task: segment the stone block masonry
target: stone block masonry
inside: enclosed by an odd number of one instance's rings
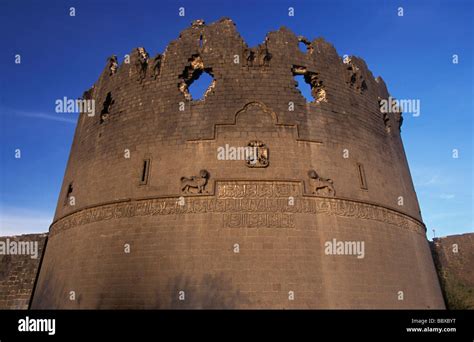
[[[238,33],[232,20],[225,18],[209,25],[197,20],[162,52],[151,57],[143,46],[132,51],[128,62],[111,56],[98,80],[83,98],[96,101],[96,114],[80,116],[32,303],[33,308],[124,309],[139,308],[445,308],[401,138],[402,113],[381,111],[380,102],[390,97],[383,80],[372,75],[364,61],[358,57],[341,58],[333,46],[320,37],[311,41],[284,28],[269,33],[258,47],[249,47]],[[324,246],[328,240],[364,244],[364,258],[338,254],[326,255]],[[215,152],[226,145],[255,148],[253,160],[221,160]],[[204,72],[214,78],[201,101],[193,98],[188,90]],[[299,74],[310,87],[313,100],[308,102],[297,88],[295,78]],[[299,50],[300,41],[308,47],[306,53]]]
[[[471,266],[474,265],[474,233],[467,233],[469,234],[455,235],[438,238],[436,238],[430,243],[439,278],[441,283],[447,307],[450,309],[474,309],[474,268]]]
[[[44,247],[47,238],[47,234],[30,234],[28,235],[6,237],[0,237],[0,245],[7,247],[9,245],[16,244],[16,246],[36,244],[37,248],[33,253],[20,253],[22,248],[7,248],[6,250],[0,249],[0,309],[28,309],[34,287]],[[28,252],[32,251],[28,246]]]

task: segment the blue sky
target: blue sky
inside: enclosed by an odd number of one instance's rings
[[[62,97],[77,98],[95,82],[105,65],[106,58],[111,55],[123,56],[137,46],[144,46],[151,55],[164,51],[166,45],[194,20],[203,18],[208,24],[224,16],[233,19],[241,35],[251,47],[261,43],[268,32],[285,25],[298,35],[303,35],[310,39],[322,36],[334,45],[341,56],[345,54],[361,56],[375,76],[382,75],[393,97],[407,99],[421,99],[421,115],[416,118],[407,113],[401,132],[429,238],[434,227],[437,237],[473,231],[473,80],[473,1],[467,1],[257,1],[123,1],[119,0],[107,1],[88,0],[48,1],[1,0],[0,5],[1,48],[0,56],[0,235],[46,231],[52,220],[74,132],[77,114],[55,114],[55,100]],[[178,7],[185,7],[185,17],[178,17]],[[288,7],[295,7],[295,17],[288,17]],[[459,149],[459,159],[452,158],[452,149]],[[453,53],[459,55],[459,64],[452,64]],[[21,64],[14,64],[16,53],[21,55]],[[76,17],[69,16],[70,6],[75,7]],[[15,159],[15,149],[21,149],[21,159]],[[404,11],[403,18],[396,15],[400,5]]]

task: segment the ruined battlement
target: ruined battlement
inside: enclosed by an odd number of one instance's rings
[[[349,57],[344,60],[338,55],[334,47],[321,37],[310,41],[304,37],[296,35],[284,27],[267,35],[262,44],[252,48],[240,37],[231,19],[222,19],[210,25],[206,25],[200,20],[195,21],[192,26],[182,32],[177,40],[171,42],[164,53],[150,56],[144,48],[135,48],[120,64],[116,56],[111,56],[97,82],[84,96],[94,98],[103,110],[109,93],[114,104],[115,117],[109,112],[111,121],[127,120],[128,109],[138,110],[151,103],[165,113],[164,121],[175,115],[186,118],[177,104],[184,101],[186,110],[202,111],[206,114],[212,114],[215,108],[232,103],[237,108],[252,100],[271,99],[273,108],[280,113],[281,121],[294,122],[296,114],[303,112],[309,115],[323,111],[347,114],[347,121],[358,119],[364,121],[381,134],[389,127],[400,127],[400,114],[389,114],[385,120],[379,109],[379,100],[389,98],[385,84],[381,78],[374,79],[365,62],[358,57]],[[204,101],[192,100],[187,88],[204,72],[210,74],[214,80],[206,93]],[[311,87],[314,100],[307,104],[296,87],[293,75],[303,75],[305,80]],[[176,135],[176,139],[199,138],[195,122],[187,121],[180,123],[189,136],[180,131]],[[295,103],[295,113],[288,113],[288,102]],[[349,114],[347,109],[356,105],[360,110]],[[207,121],[212,122],[221,118],[206,115]],[[301,52],[298,43],[306,45],[306,53]],[[278,101],[270,97],[275,92],[280,95]],[[100,119],[88,123],[93,125],[104,121]],[[299,123],[302,130],[307,130],[303,121]],[[393,129],[392,134],[397,134],[399,130]]]

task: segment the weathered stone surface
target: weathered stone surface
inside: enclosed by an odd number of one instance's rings
[[[32,258],[31,255],[0,254],[0,309],[27,309],[29,305],[41,258],[47,234],[29,234],[20,236],[0,237],[0,242],[15,241],[16,243],[23,242],[27,243],[36,242],[38,248],[36,258]]]
[[[442,287],[448,309],[474,309],[474,233],[468,233],[470,234],[456,235],[439,238],[435,238],[431,245],[434,259],[438,274]]]
[[[225,19],[209,25],[198,20],[152,60],[142,47],[130,53],[130,63],[119,64],[112,57],[97,81],[87,94],[103,112],[94,116],[80,115],[33,303],[33,308],[444,308],[443,301],[398,128],[401,116],[392,113],[382,116],[378,101],[389,96],[383,80],[374,78],[363,60],[352,56],[346,64],[338,55],[334,47],[320,38],[313,41],[295,35],[285,28],[269,33],[262,44],[252,48],[243,41],[231,20]],[[325,255],[324,243],[332,240],[365,241],[365,258]],[[259,148],[256,160],[218,160],[217,149],[226,145]],[[204,71],[215,78],[202,101],[193,101],[187,89]],[[294,77],[301,74],[312,88],[314,100],[308,103],[295,86]],[[308,46],[305,54],[298,49],[299,40]],[[76,291],[76,301],[69,300],[69,291]],[[184,291],[186,300],[180,300],[179,292]],[[129,245],[130,253],[124,253],[124,245]],[[289,300],[289,292],[294,292],[294,300]],[[74,206],[67,200],[74,196]]]

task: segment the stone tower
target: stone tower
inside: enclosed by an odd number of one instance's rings
[[[353,57],[342,60],[332,45],[320,38],[310,41],[283,28],[269,34],[261,45],[250,49],[239,35],[232,20],[224,19],[212,24],[196,21],[168,46],[164,53],[151,58],[143,48],[137,48],[121,66],[113,55],[96,83],[83,97],[96,102],[96,115],[80,114],[55,215],[33,297],[32,308],[126,309],[131,308],[445,308],[400,135],[401,113],[382,113],[379,103],[390,96],[382,79],[373,77],[363,60]],[[214,78],[202,100],[194,100],[187,89],[205,72]],[[301,75],[311,88],[314,101],[308,103],[296,86],[295,75]],[[299,50],[299,43],[306,45],[306,53]]]

